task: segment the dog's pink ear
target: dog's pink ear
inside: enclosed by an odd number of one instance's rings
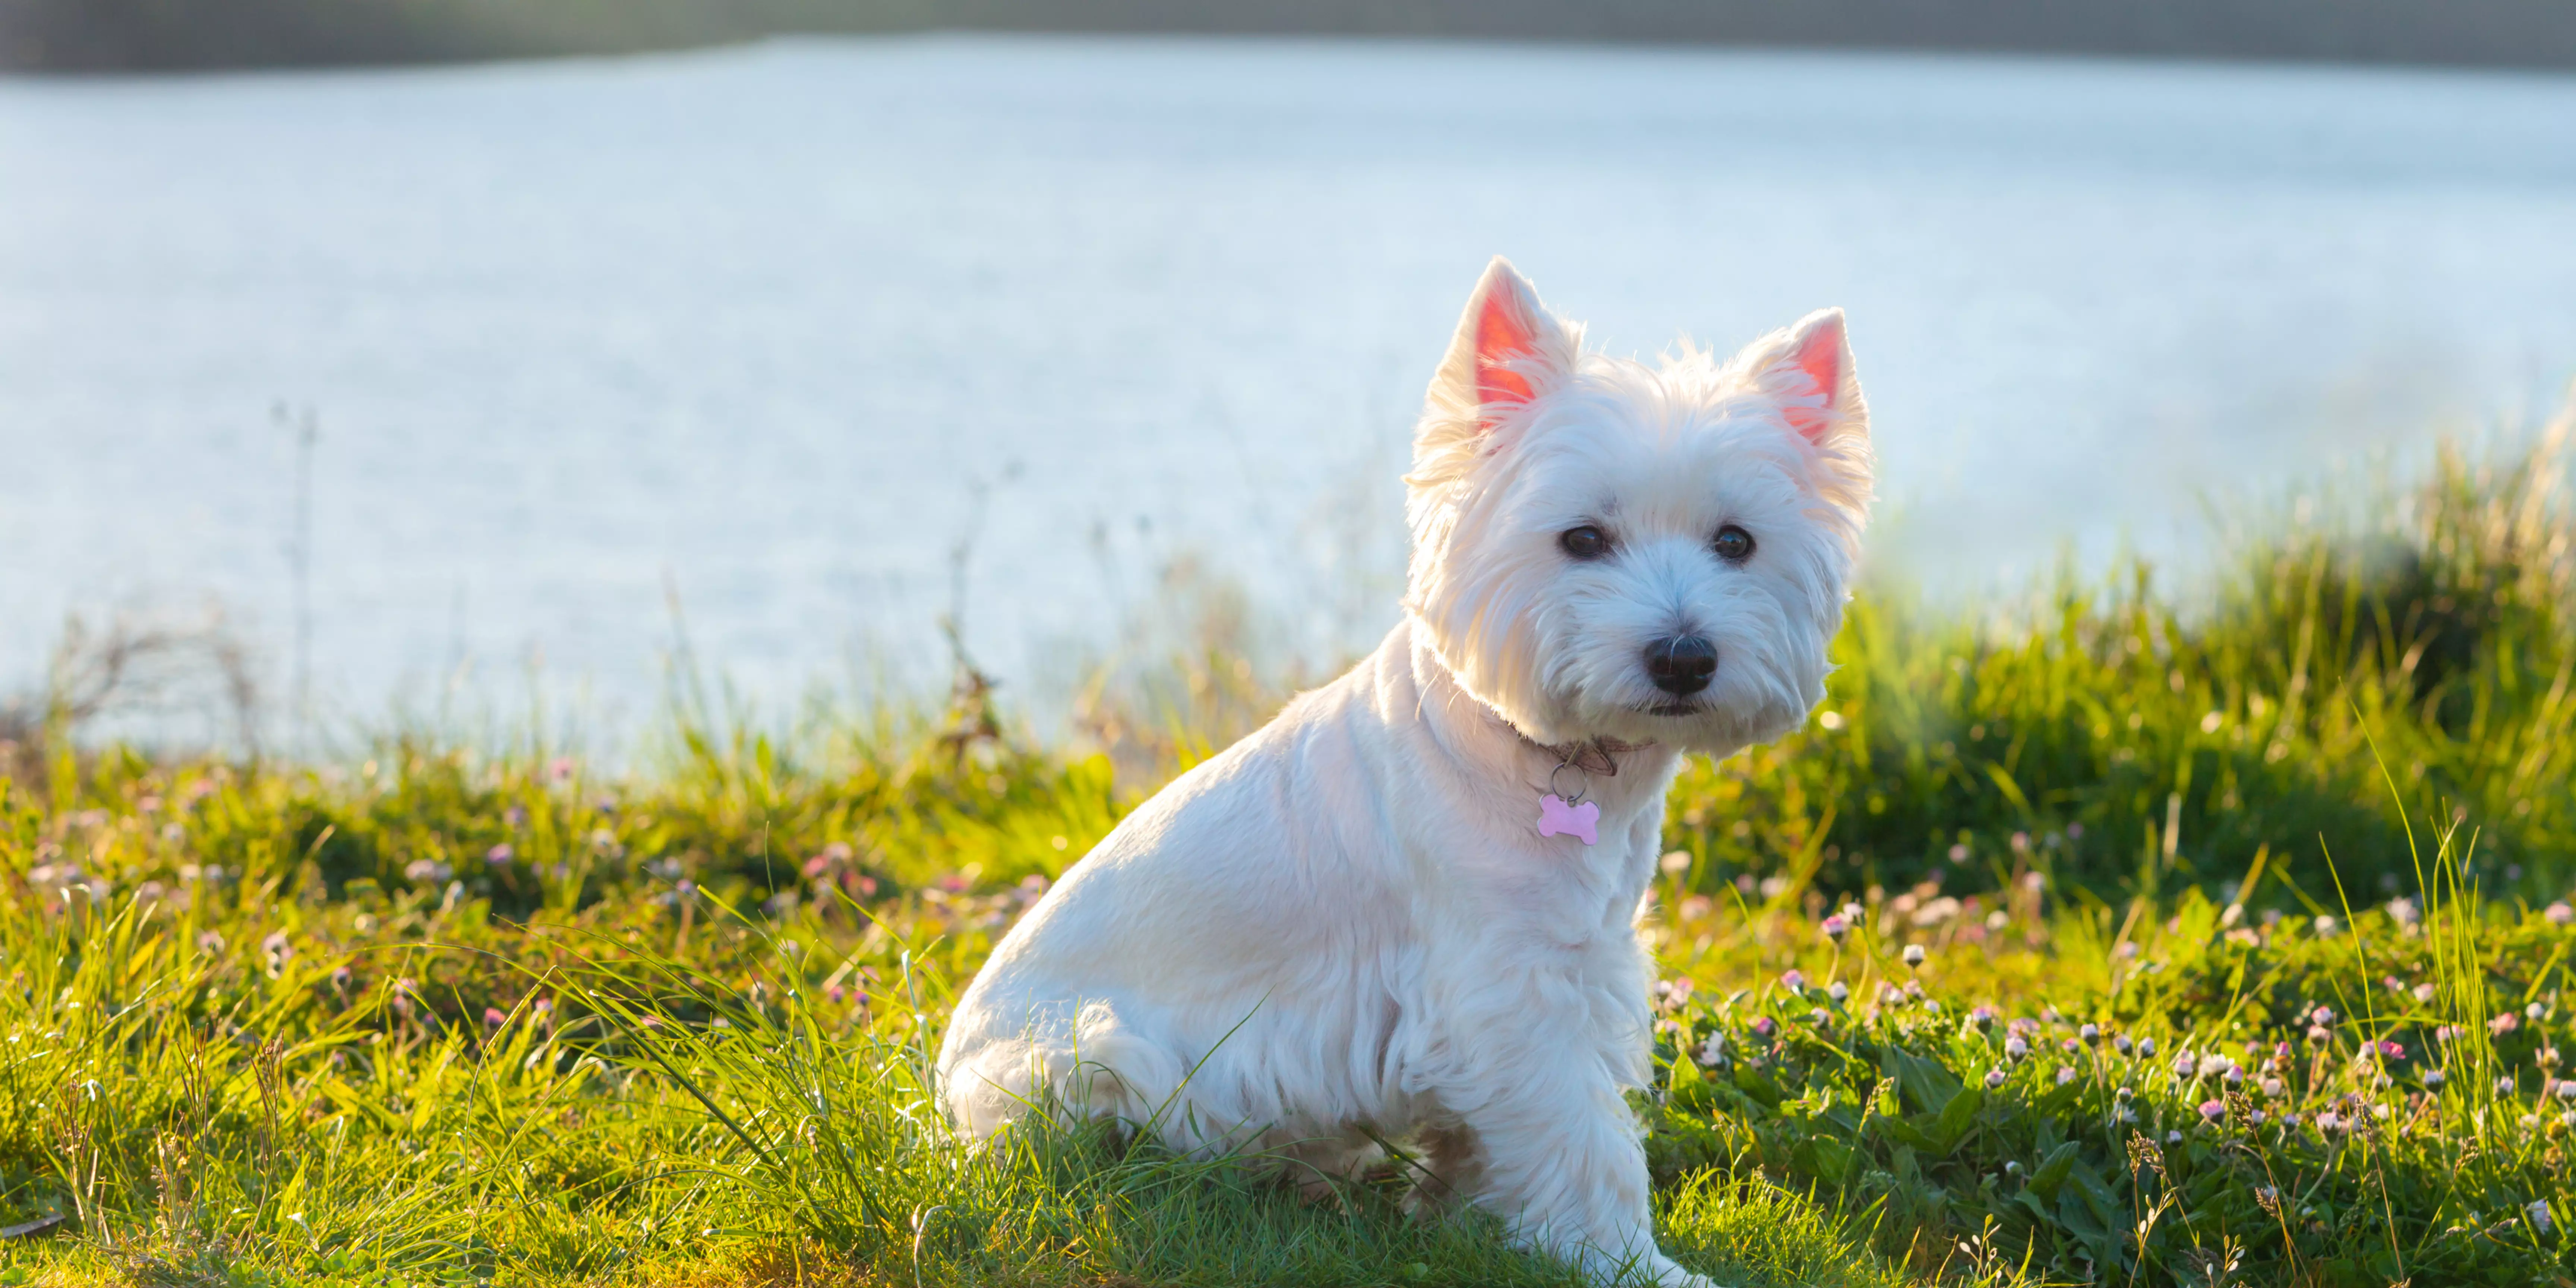
[[[1471,297],[1434,384],[1434,398],[1461,412],[1529,402],[1572,362],[1573,339],[1570,330],[1548,313],[1529,284],[1502,256],[1492,260]],[[1488,428],[1493,418],[1488,414],[1475,417]]]
[[[1764,358],[1759,367],[1762,384],[1782,400],[1784,415],[1793,429],[1817,443],[1836,425],[1854,426],[1866,433],[1866,410],[1862,401],[1841,310],[1832,307],[1814,312],[1764,345]]]
[[[1534,392],[1527,374],[1514,366],[1535,358],[1541,309],[1527,282],[1498,256],[1479,285],[1477,306],[1472,312],[1480,403],[1509,403],[1530,401]]]

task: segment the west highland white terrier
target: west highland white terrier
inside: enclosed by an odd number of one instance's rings
[[[1687,346],[1653,366],[1592,352],[1499,257],[1477,286],[1427,396],[1407,480],[1412,549],[1404,617],[1366,660],[1148,800],[1062,878],[1003,940],[956,1008],[940,1061],[941,1097],[958,1124],[980,1138],[1028,1112],[1112,1115],[1193,1154],[1254,1149],[1317,1185],[1378,1163],[1383,1140],[1414,1143],[1417,1211],[1469,1204],[1497,1214],[1520,1241],[1571,1261],[1592,1279],[1703,1285],[1654,1246],[1647,1165],[1626,1095],[1649,1079],[1651,961],[1635,929],[1658,860],[1664,800],[1683,754],[1723,756],[1797,728],[1820,698],[1873,483],[1866,414],[1839,310],[1820,311],[1724,360]]]

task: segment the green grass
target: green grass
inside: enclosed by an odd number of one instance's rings
[[[1641,1101],[1668,1248],[1731,1283],[2566,1284],[2570,1115],[2556,1083],[2573,915],[2539,909],[2576,883],[2570,519],[2553,490],[2565,463],[2547,449],[2481,466],[2451,457],[2424,485],[2359,508],[2372,522],[2254,538],[2214,589],[2170,598],[2134,569],[2096,585],[2069,577],[2014,611],[1962,618],[1880,593],[1855,606],[1825,718],[1778,747],[1685,774],[1650,934],[1666,961],[1656,1089]],[[403,735],[323,766],[151,758],[50,733],[0,757],[0,1228],[61,1220],[0,1241],[0,1283],[1564,1284],[1479,1223],[1412,1223],[1389,1176],[1307,1203],[1236,1163],[1185,1160],[1093,1132],[1033,1131],[969,1152],[942,1131],[923,1085],[946,1003],[1013,915],[1158,781],[1265,709],[1218,649],[1145,698],[1094,695],[1083,752],[1028,746],[974,696],[957,712],[824,717],[768,734],[683,706],[658,752],[607,778],[538,741],[484,751]]]

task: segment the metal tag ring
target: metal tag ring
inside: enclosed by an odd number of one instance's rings
[[[1586,772],[1570,760],[1561,762],[1552,770],[1548,782],[1549,793],[1557,796],[1569,806],[1580,803],[1588,792],[1589,781]],[[1568,769],[1576,772],[1578,779],[1578,790],[1570,796],[1559,789],[1557,785],[1559,776]]]

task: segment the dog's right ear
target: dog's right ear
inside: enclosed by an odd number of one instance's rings
[[[1512,407],[1529,402],[1571,367],[1575,351],[1568,329],[1545,310],[1534,289],[1503,256],[1494,257],[1471,296],[1433,383],[1432,400],[1444,410],[1475,410],[1477,420],[1489,427]]]
[[[1543,394],[1575,366],[1581,332],[1550,315],[1529,283],[1501,256],[1494,257],[1471,295],[1449,347],[1431,383],[1416,445],[1416,473],[1445,473],[1438,466],[1463,464],[1441,459],[1457,453],[1482,454],[1484,437],[1515,410]]]

